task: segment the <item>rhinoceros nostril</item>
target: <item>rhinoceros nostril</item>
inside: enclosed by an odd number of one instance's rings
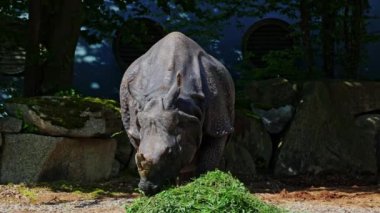
[[[136,153],[136,160],[138,171],[141,177],[147,177],[152,166],[152,161],[145,158],[143,154],[141,153]]]

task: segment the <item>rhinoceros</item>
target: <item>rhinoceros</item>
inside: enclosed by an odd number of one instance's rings
[[[235,91],[233,81],[227,69],[217,60],[202,49],[196,42],[179,32],[172,32],[157,42],[143,55],[134,61],[128,68],[123,77],[120,88],[120,100],[122,121],[131,143],[136,149],[135,159],[140,177],[139,188],[147,194],[156,194],[166,181],[175,179],[181,173],[189,172],[196,175],[216,168],[220,162],[225,145],[233,131]]]

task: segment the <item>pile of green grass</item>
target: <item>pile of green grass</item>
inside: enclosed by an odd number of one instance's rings
[[[238,213],[259,212],[268,213],[285,212],[285,210],[280,209],[272,205],[267,204],[261,201],[247,190],[241,182],[234,178],[229,174],[224,173],[220,171],[212,171],[203,176],[184,186],[167,190],[160,193],[153,197],[141,197],[125,208],[127,213],[148,213],[163,212],[167,213],[180,212],[197,212]]]

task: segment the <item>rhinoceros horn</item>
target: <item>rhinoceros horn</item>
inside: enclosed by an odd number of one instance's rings
[[[163,105],[164,109],[170,109],[174,104],[177,99],[178,99],[180,92],[182,82],[182,78],[180,73],[178,73],[176,77],[176,81],[170,89],[168,93],[167,93],[163,99]]]

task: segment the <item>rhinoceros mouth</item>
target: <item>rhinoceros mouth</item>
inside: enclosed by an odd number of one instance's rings
[[[150,196],[157,194],[160,190],[160,187],[156,184],[153,183],[149,181],[144,180],[140,180],[139,184],[138,185],[139,189],[143,191],[145,195]]]

